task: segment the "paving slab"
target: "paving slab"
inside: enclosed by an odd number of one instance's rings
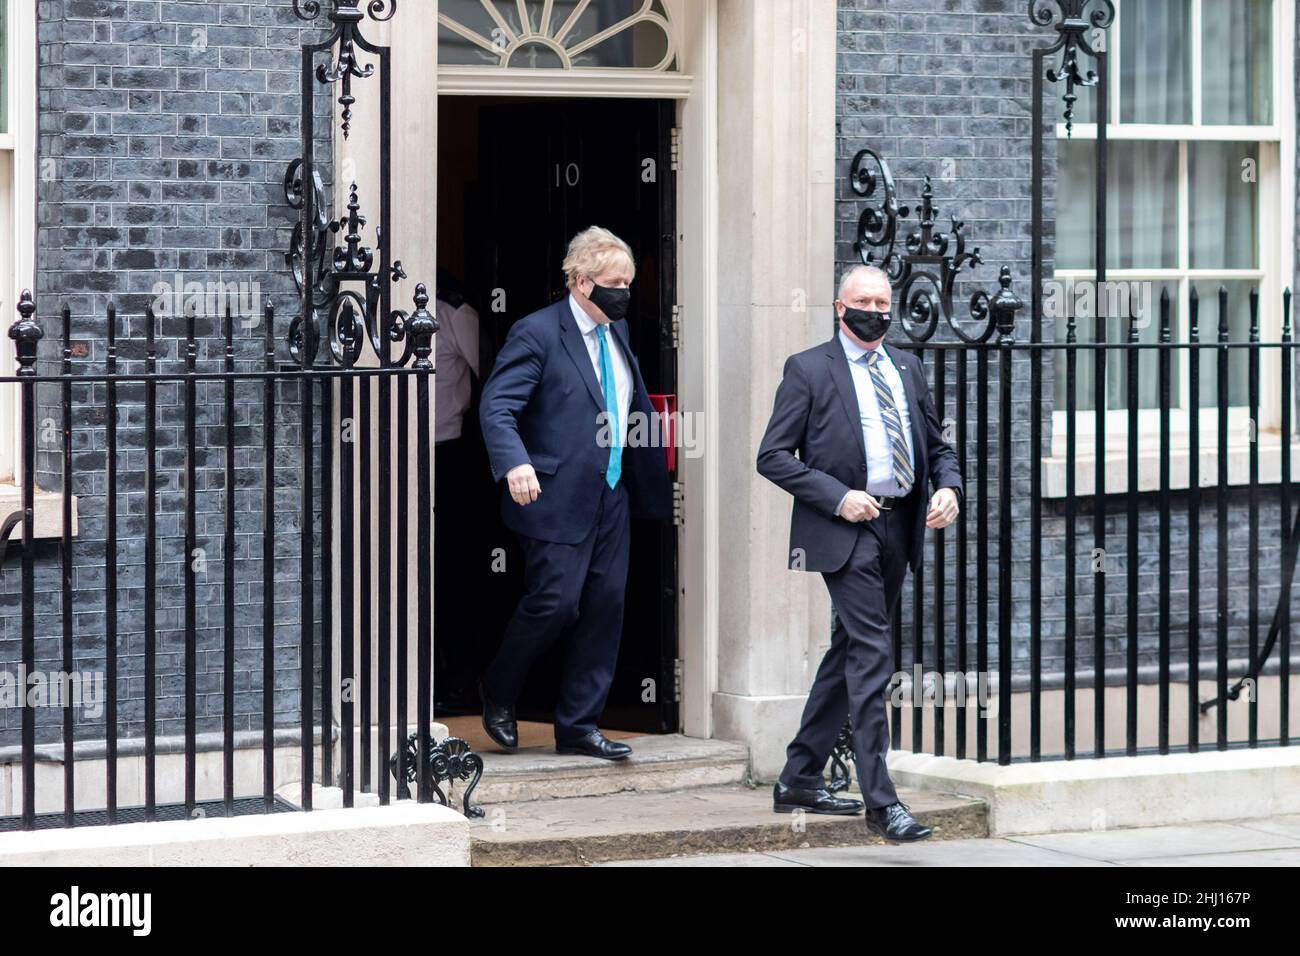
[[[1073,854],[997,839],[969,839],[936,841],[932,838],[915,844],[897,845],[881,844],[861,847],[783,851],[775,851],[772,856],[810,866],[963,866],[1024,867],[1069,866],[1104,867],[1116,864],[1081,857]]]
[[[1130,860],[1185,856],[1300,847],[1300,837],[1270,832],[1234,823],[1205,823],[1185,825],[1031,835],[1008,837],[1011,841],[1097,860],[1122,862]]]
[[[627,867],[746,868],[802,868],[808,865],[780,858],[774,855],[755,851],[746,853],[677,856],[660,859],[647,859],[606,862],[592,865],[606,867]]]
[[[1292,814],[1260,819],[1240,820],[1229,821],[1237,825],[1266,832],[1295,838],[1300,841],[1300,815]]]
[[[1124,861],[1122,865],[1134,867],[1219,867],[1280,866],[1293,867],[1300,866],[1300,848],[1284,848],[1268,850],[1234,851],[1222,853],[1149,858]]]
[[[837,817],[809,814],[775,814],[769,788],[718,787],[667,792],[626,793],[484,806],[488,815],[471,827],[473,863],[478,866],[540,865],[579,865],[625,859],[648,859],[695,854],[785,850],[821,846],[857,846],[882,842],[866,831],[863,815]],[[982,802],[965,797],[931,792],[900,791],[900,797],[920,821],[936,830],[932,840],[987,836],[987,809]]]

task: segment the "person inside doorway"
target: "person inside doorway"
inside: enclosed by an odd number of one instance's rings
[[[436,315],[440,330],[435,337],[436,352],[435,399],[435,562],[438,592],[447,599],[437,601],[435,648],[435,714],[453,716],[477,711],[478,646],[468,613],[469,565],[462,554],[470,529],[472,490],[470,482],[474,458],[470,432],[478,423],[465,420],[472,404],[480,366],[480,317],[453,276],[446,269],[438,268]]]
[[[607,229],[594,226],[572,238],[562,267],[569,296],[518,321],[510,330],[483,391],[480,421],[493,479],[503,483],[502,518],[518,536],[524,555],[525,591],[481,683],[484,728],[493,741],[509,753],[519,746],[515,706],[532,663],[550,646],[562,641],[563,661],[554,717],[556,752],[618,760],[631,754],[629,745],[607,739],[596,726],[613,680],[621,636],[632,516],[667,520],[671,515],[671,491],[662,449],[649,445],[626,447],[630,414],[649,422],[654,411],[625,327],[635,269],[631,247]]]

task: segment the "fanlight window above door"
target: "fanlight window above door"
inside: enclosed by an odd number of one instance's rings
[[[565,70],[604,69],[674,72],[680,69],[670,21],[662,0],[439,0],[439,65]]]

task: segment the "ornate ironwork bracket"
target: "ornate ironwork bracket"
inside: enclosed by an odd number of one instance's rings
[[[333,8],[328,17],[335,25],[334,32],[326,44],[338,44],[337,54],[331,66],[318,65],[315,72],[318,81],[324,85],[341,84],[337,102],[343,107],[341,115],[341,130],[345,141],[350,136],[353,105],[357,102],[352,92],[352,78],[365,79],[374,75],[374,64],[361,65],[357,55],[358,39],[363,50],[369,47],[360,36],[358,26],[369,15],[376,23],[390,20],[396,11],[396,0],[370,0],[364,12],[359,8],[360,0],[333,0]],[[321,8],[320,0],[294,0],[294,13],[300,19],[310,22],[319,16]]]
[[[959,339],[971,344],[985,342],[1000,328],[992,297],[982,289],[969,297],[969,319],[959,321],[954,310],[954,288],[959,276],[984,262],[978,248],[966,249],[965,223],[952,216],[947,232],[936,228],[939,211],[935,204],[931,179],[925,176],[916,228],[900,243],[900,225],[909,215],[910,209],[899,205],[894,179],[885,159],[873,149],[864,148],[855,155],[848,175],[851,193],[867,203],[858,220],[854,248],[861,262],[885,270],[895,291],[895,312],[900,318],[899,325],[910,339],[919,343],[931,339],[943,321]],[[1010,270],[1004,268],[1005,290],[1009,292]],[[1003,295],[999,307],[1008,306],[1012,300]]]
[[[291,323],[288,334],[289,351],[297,363],[306,367],[314,363],[323,338],[336,365],[352,368],[361,356],[366,340],[382,362],[399,368],[410,362],[416,352],[406,336],[407,313],[389,308],[386,280],[395,283],[407,277],[400,260],[390,260],[387,223],[391,210],[383,207],[373,232],[378,249],[361,244],[368,217],[362,213],[361,190],[356,182],[348,184],[347,213],[331,219],[325,185],[316,168],[311,168],[310,183],[303,182],[306,163],[302,156],[289,164],[284,181],[285,202],[300,214],[284,256],[305,307]],[[328,17],[334,29],[321,43],[303,45],[305,77],[311,72],[321,86],[340,85],[341,130],[345,139],[350,136],[355,100],[352,91],[352,80],[374,77],[375,63],[360,64],[361,52],[384,59],[388,49],[373,45],[361,34],[360,27],[367,17],[379,23],[391,19],[396,11],[396,0],[369,0],[362,9],[362,0],[333,0]],[[322,0],[294,0],[294,13],[303,21],[313,21],[322,14]],[[310,155],[313,143],[307,115],[302,133],[304,157]],[[319,64],[309,72],[308,57],[328,52],[332,65]],[[381,169],[379,195],[388,197],[389,169]],[[331,235],[341,239],[329,253]],[[384,101],[379,107],[386,115],[390,105]],[[394,345],[401,354],[392,355]]]
[[[442,805],[449,806],[448,795],[441,790],[440,781],[448,781],[448,793],[454,780],[469,781],[462,798],[463,813],[468,818],[481,818],[486,815],[482,808],[471,803],[471,797],[482,775],[484,765],[481,756],[475,754],[465,740],[455,737],[449,737],[437,744],[430,738],[426,767],[429,777],[429,787]],[[412,733],[405,743],[405,779],[398,776],[399,754],[394,753],[389,762],[390,771],[397,780],[399,798],[409,799],[411,795],[409,785],[416,782],[418,774],[418,734]]]
[[[847,791],[851,783],[852,775],[850,768],[854,761],[851,721],[847,720],[839,732],[830,756],[830,782],[827,789],[833,793]]]
[[[1068,138],[1072,133],[1075,116],[1074,107],[1078,99],[1077,89],[1098,86],[1098,73],[1090,69],[1085,72],[1080,65],[1081,54],[1097,62],[1104,53],[1104,46],[1093,45],[1092,34],[1107,29],[1113,22],[1115,13],[1112,0],[1096,0],[1092,10],[1085,18],[1085,9],[1095,0],[1029,0],[1029,18],[1038,26],[1054,26],[1058,33],[1056,42],[1042,51],[1044,57],[1060,53],[1059,65],[1048,68],[1044,77],[1052,84],[1064,83],[1064,120]]]

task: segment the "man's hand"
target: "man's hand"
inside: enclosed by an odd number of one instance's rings
[[[840,510],[840,516],[851,522],[871,521],[880,515],[880,511],[877,500],[864,491],[856,490],[850,490],[845,498]]]
[[[939,529],[944,528],[951,524],[957,517],[959,510],[956,492],[951,488],[940,488],[933,497],[926,522],[926,528]]]
[[[531,464],[524,464],[516,467],[507,473],[506,478],[510,494],[514,501],[521,506],[526,506],[537,500],[541,492],[540,486],[534,469]]]

